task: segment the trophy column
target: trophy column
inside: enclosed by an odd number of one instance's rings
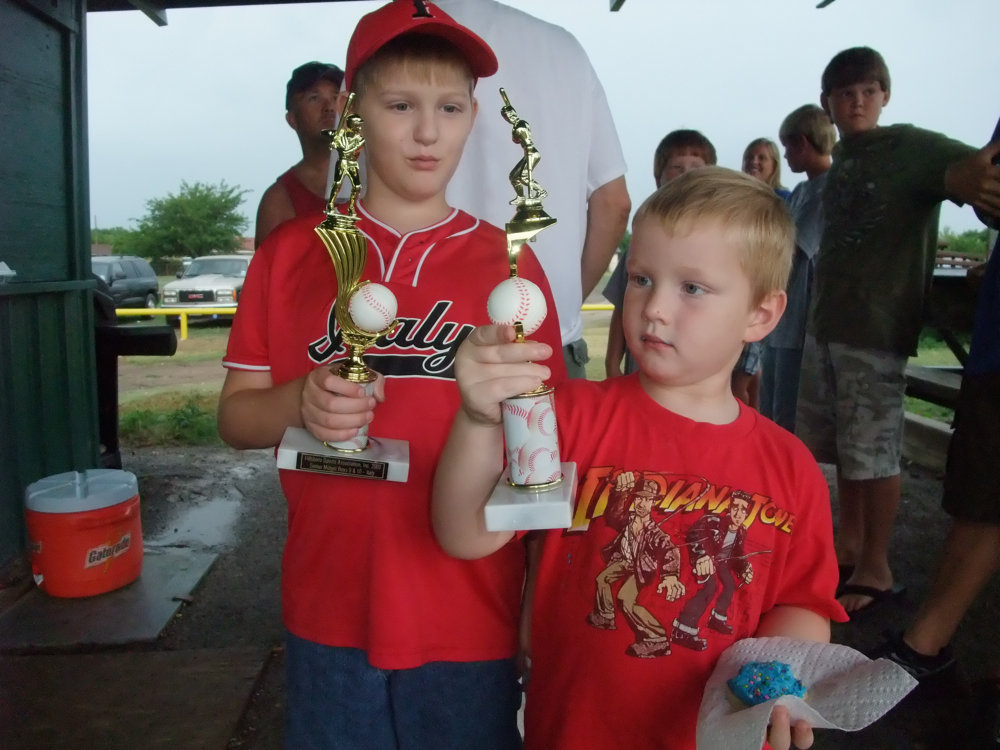
[[[357,159],[364,142],[361,116],[349,113],[354,93],[349,96],[336,131],[323,131],[331,140],[331,150],[337,153],[335,177],[326,211],[326,219],[314,229],[326,248],[333,263],[338,285],[334,311],[348,355],[336,371],[339,377],[362,386],[367,394],[371,395],[378,375],[364,363],[363,354],[379,337],[390,334],[398,326],[396,298],[386,286],[360,279],[366,265],[367,245],[365,237],[357,228],[356,202],[361,186]],[[279,468],[372,479],[405,482],[408,476],[409,454],[407,441],[370,437],[366,425],[351,439],[334,443],[320,442],[305,429],[292,427],[287,429],[278,450],[277,463]],[[341,215],[334,202],[345,180],[350,180],[351,190],[347,212]]]
[[[570,527],[577,480],[575,463],[560,461],[554,402],[554,388],[544,384],[536,390],[507,399],[501,404],[507,466],[485,507],[485,525],[489,531],[564,528]],[[505,226],[510,275],[491,292],[487,304],[488,316],[493,323],[514,326],[517,342],[522,342],[542,325],[547,313],[544,295],[537,285],[518,276],[517,255],[524,242],[533,241],[536,234],[557,221],[545,212],[541,202],[546,194],[531,173],[541,157],[532,140],[529,125],[517,115],[502,87],[500,93],[504,102],[500,114],[512,125],[512,140],[522,147],[523,155],[509,175],[516,196],[510,203],[516,207],[514,217]]]

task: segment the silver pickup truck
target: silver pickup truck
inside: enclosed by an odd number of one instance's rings
[[[233,254],[196,257],[179,276],[178,280],[167,283],[163,288],[161,306],[165,308],[220,307],[236,307],[252,254]]]

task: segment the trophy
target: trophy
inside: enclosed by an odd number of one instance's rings
[[[506,399],[501,405],[507,466],[485,507],[485,524],[489,531],[565,528],[571,525],[572,503],[576,490],[576,465],[560,461],[552,387],[543,383],[538,389]],[[516,206],[514,216],[505,226],[509,277],[496,286],[487,300],[487,314],[494,324],[514,325],[515,341],[521,343],[541,326],[547,313],[544,295],[536,284],[518,276],[517,255],[524,242],[533,241],[536,235],[557,220],[545,213],[541,201],[547,194],[532,175],[540,155],[532,140],[529,124],[518,115],[502,87],[500,93],[504,103],[500,113],[512,127],[512,140],[521,146],[523,155],[508,177],[516,194],[510,205]]]
[[[366,394],[372,396],[378,375],[364,363],[363,354],[378,338],[392,333],[398,325],[396,318],[397,304],[394,294],[385,286],[360,279],[366,265],[367,245],[365,237],[357,228],[356,202],[361,189],[358,158],[364,143],[361,116],[349,112],[355,96],[350,93],[337,129],[322,131],[330,140],[330,148],[337,156],[333,185],[325,212],[327,217],[315,230],[326,248],[333,263],[338,285],[334,311],[348,356],[335,371],[339,377],[362,386]],[[409,453],[407,441],[369,437],[367,424],[353,438],[338,442],[321,442],[303,428],[287,428],[278,452],[278,467],[319,473],[403,482],[408,477]],[[351,190],[346,213],[340,214],[335,205],[335,200],[346,180],[350,181]]]

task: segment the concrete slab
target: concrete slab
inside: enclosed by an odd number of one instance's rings
[[[37,589],[33,589],[0,614],[0,652],[8,652],[115,645],[155,640],[185,600],[191,596],[198,583],[211,567],[217,557],[215,553],[173,548],[146,548],[141,577],[128,586],[99,596],[75,599],[62,599],[49,596]]]
[[[163,652],[142,652],[0,657],[0,746],[6,750],[79,750],[85,747],[106,750],[201,750],[226,748],[269,653],[263,647]]]

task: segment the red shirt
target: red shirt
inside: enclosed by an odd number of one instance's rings
[[[290,199],[296,217],[309,215],[324,210],[327,204],[327,200],[309,190],[296,175],[291,168],[275,180],[284,187]]]
[[[532,672],[526,703],[525,749],[551,750],[622,747],[694,750],[697,714],[704,687],[720,653],[737,639],[754,636],[762,615],[780,604],[801,607],[841,622],[847,617],[834,598],[837,575],[827,483],[809,451],[793,436],[746,406],[728,426],[698,423],[665,410],[645,393],[636,375],[599,382],[572,380],[555,392],[562,461],[576,461],[580,478],[572,528],[546,532],[535,595],[531,638]],[[631,471],[641,487],[656,487],[653,505],[616,491],[616,478]],[[684,621],[704,643],[704,651],[684,647],[673,638],[676,624]],[[686,590],[671,602],[661,582],[676,575]],[[730,514],[734,497],[745,497],[746,517],[737,525]],[[712,558],[715,574],[695,576],[695,562],[705,556]]]
[[[480,561],[461,561],[444,554],[433,537],[429,510],[433,472],[460,401],[452,370],[456,348],[475,326],[488,323],[485,304],[491,289],[510,274],[503,231],[456,210],[440,223],[403,236],[375,219],[359,204],[359,228],[369,240],[364,278],[387,285],[397,297],[400,328],[369,350],[366,361],[386,377],[386,401],[377,407],[370,431],[373,436],[408,440],[411,460],[407,483],[378,481],[282,470],[280,475],[289,510],[288,536],[283,557],[283,610],[286,627],[297,636],[323,644],[363,649],[376,668],[411,668],[434,660],[467,661],[505,658],[514,655],[523,576],[523,549],[515,543]],[[269,371],[276,385],[343,357],[333,311],[338,286],[331,259],[314,231],[323,214],[288,221],[272,233],[257,251],[246,278],[224,365],[231,368]],[[557,353],[549,362],[555,383],[565,380],[558,321],[552,312],[534,338],[549,343]],[[549,311],[555,310],[547,282],[529,248],[519,253],[519,274],[537,283],[544,291]]]

